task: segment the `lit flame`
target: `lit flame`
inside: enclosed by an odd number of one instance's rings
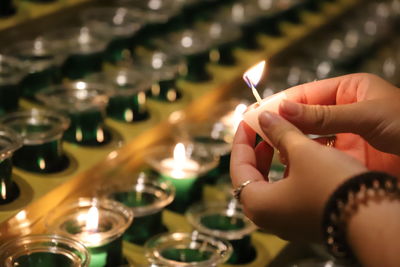
[[[261,98],[255,87],[259,82],[262,76],[266,63],[266,61],[264,60],[252,67],[244,73],[243,78],[244,80],[247,84],[252,90],[252,92],[258,103],[259,104],[261,104],[262,99]]]
[[[172,176],[176,178],[181,178],[185,177],[185,174],[183,170],[183,166],[184,166],[186,161],[187,161],[186,155],[186,151],[185,147],[183,143],[177,143],[175,147],[173,153],[174,167],[172,171]]]
[[[89,232],[96,232],[98,228],[99,222],[99,214],[98,209],[94,206],[92,206],[89,210],[87,214],[86,226],[86,230]]]
[[[232,124],[234,131],[235,133],[240,123],[243,119],[243,115],[247,108],[248,107],[244,104],[240,104],[238,105],[237,105],[233,114],[232,119]]]
[[[244,73],[243,78],[249,87],[256,86],[259,82],[261,78],[265,67],[266,61],[264,60],[255,65],[249,69]]]
[[[1,183],[1,196],[3,200],[5,200],[7,196],[6,187],[6,185],[4,179]]]

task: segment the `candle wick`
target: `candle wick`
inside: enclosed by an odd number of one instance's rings
[[[251,89],[253,94],[257,101],[260,106],[262,100],[257,90],[254,85],[248,77],[249,76],[244,76],[244,79],[246,83]]]

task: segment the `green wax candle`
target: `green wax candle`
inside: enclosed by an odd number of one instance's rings
[[[101,246],[95,247],[88,247],[91,258],[90,262],[89,267],[113,267],[121,265],[123,263],[122,244],[122,237],[120,237],[107,244]]]
[[[17,110],[19,105],[20,90],[19,86],[15,85],[7,84],[9,85],[4,85],[0,84],[0,115],[2,115],[8,112]]]
[[[70,126],[67,130],[64,135],[64,140],[81,145],[94,146],[99,146],[107,144],[111,141],[111,134],[104,126],[104,120],[102,112],[96,108],[79,111],[72,111],[68,113],[71,122]]]
[[[42,252],[34,252],[28,255],[23,255],[17,258],[14,262],[14,266],[23,267],[55,267],[53,266],[62,267],[76,267],[74,260],[65,255],[60,253]]]
[[[142,245],[151,237],[157,234],[167,231],[167,228],[163,225],[162,220],[162,214],[160,209],[156,208],[156,212],[146,215],[142,215],[140,216],[136,215],[134,221],[124,234],[124,239],[130,242]],[[117,192],[112,194],[111,198],[122,203],[128,207],[132,207],[135,215],[135,207],[145,207],[153,204],[158,201],[158,196],[153,193],[129,191],[130,192]]]
[[[206,81],[211,79],[211,75],[207,72],[206,66],[209,61],[209,52],[210,51],[206,50],[201,52],[188,54],[185,55],[186,61],[186,75],[183,77],[187,80],[195,82],[201,82]]]
[[[181,249],[179,248],[169,248],[162,251],[161,250],[161,255],[167,259],[176,261],[189,263],[190,262],[200,262],[208,260],[212,256],[212,252],[186,248]]]
[[[241,219],[236,217],[232,217],[220,214],[212,214],[204,216],[200,219],[201,224],[208,228],[213,230],[226,231],[235,231],[244,229],[246,226],[245,222]],[[229,240],[233,247],[233,252],[231,256],[228,261],[228,263],[235,264],[244,264],[252,261],[255,257],[255,250],[251,243],[251,239],[249,234],[240,239]]]
[[[146,95],[144,92],[140,92],[136,94],[126,94],[128,95],[121,94],[117,94],[111,97],[108,104],[107,109],[107,115],[113,118],[121,121],[130,122],[135,122],[147,120],[151,116],[145,104],[146,102]],[[121,88],[120,90],[125,90]]]
[[[57,79],[59,75],[59,68],[55,66],[52,66],[45,69],[36,72],[32,72],[26,75],[23,79],[19,85],[22,92],[22,96],[26,97],[26,98],[35,100],[35,94],[41,90],[53,84]]]
[[[177,87],[176,83],[176,79],[173,79],[169,80],[161,80],[156,82],[152,84],[150,94],[151,92],[151,98],[162,101],[170,102],[174,102],[182,98],[182,93],[181,89]]]
[[[73,54],[69,56],[65,62],[62,67],[62,72],[63,76],[74,80],[82,78],[92,73],[101,71],[102,69],[103,56],[103,52],[94,52],[96,53],[77,54]]]
[[[69,164],[69,160],[65,155],[62,150],[61,143],[61,139],[48,142],[42,144],[34,145],[25,144],[22,148],[15,152],[13,158],[14,165],[22,169],[29,171],[43,173],[52,173],[61,171],[67,168]]]

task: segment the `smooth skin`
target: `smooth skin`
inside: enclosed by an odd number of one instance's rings
[[[376,76],[365,74],[354,74],[298,86],[287,90],[288,100],[280,104],[280,113],[286,120],[279,115],[267,112],[261,114],[259,118],[260,126],[273,145],[288,162],[287,177],[279,182],[269,183],[267,178],[274,151],[267,143],[262,142],[255,146],[255,132],[243,122],[239,126],[233,145],[231,160],[231,171],[232,183],[235,188],[248,179],[254,181],[243,189],[240,198],[247,216],[262,228],[285,239],[309,241],[321,241],[321,219],[325,203],[334,190],[346,179],[371,169],[384,171],[394,174],[398,174],[400,167],[399,157],[391,153],[400,154],[400,130],[399,113],[400,97],[399,90]],[[400,203],[396,200],[386,200],[379,203],[372,203],[361,207],[348,223],[348,241],[363,266],[397,266],[400,261],[400,234]],[[338,133],[335,148],[327,147],[307,138],[302,132],[324,134]],[[291,101],[303,103],[290,107]],[[292,123],[296,124],[301,130],[295,127]]]

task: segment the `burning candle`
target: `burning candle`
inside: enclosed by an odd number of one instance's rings
[[[266,141],[270,143],[269,139],[265,135],[262,130],[259,124],[258,118],[260,114],[264,111],[269,111],[277,113],[279,109],[279,105],[282,100],[286,98],[286,93],[282,92],[275,94],[264,99],[261,99],[255,87],[259,82],[262,76],[265,66],[265,61],[262,61],[254,66],[244,73],[243,78],[247,84],[252,90],[257,102],[248,107],[247,111],[244,113],[243,118],[246,123],[258,134]]]
[[[192,203],[200,200],[202,193],[201,175],[216,167],[218,160],[212,156],[210,157],[197,157],[193,154],[189,156],[187,155],[187,151],[185,147],[181,142],[175,145],[173,152],[173,158],[165,146],[157,148],[154,151],[147,159],[148,163],[154,168],[156,169],[162,178],[171,182],[174,186],[176,190],[175,198],[170,207],[173,210],[179,212],[184,212],[187,206]]]
[[[91,261],[89,267],[106,267],[117,266],[123,262],[122,251],[122,235],[133,220],[133,213],[130,209],[119,203],[108,199],[95,199],[81,198],[76,202],[63,206],[59,207],[46,218],[46,223],[50,230],[63,235],[80,241],[89,249],[91,256]]]

